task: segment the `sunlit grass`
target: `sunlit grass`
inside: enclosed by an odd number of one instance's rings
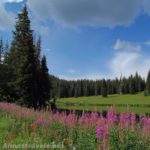
[[[127,110],[131,112],[133,111],[138,114],[143,113],[150,113],[150,96],[144,96],[144,93],[137,93],[139,94],[131,95],[111,95],[106,98],[102,98],[101,96],[91,96],[87,97],[69,98],[62,98],[57,100],[57,107],[63,109],[72,109],[81,110],[98,111],[102,111],[107,110],[110,106],[111,105],[115,106],[118,112],[122,112]]]

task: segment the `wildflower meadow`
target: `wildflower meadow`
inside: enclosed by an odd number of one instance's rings
[[[1,149],[8,148],[5,144],[34,144],[34,149],[46,149],[46,147],[36,147],[36,145],[45,144],[50,145],[49,149],[87,150],[150,150],[150,117],[141,114],[137,119],[135,113],[128,113],[128,112],[117,114],[115,108],[111,107],[108,111],[106,117],[104,117],[96,112],[87,113],[83,111],[81,115],[77,115],[74,111],[69,113],[63,112],[59,113],[59,112],[54,113],[47,111],[39,111],[32,109],[27,108],[14,104],[0,102],[0,120],[1,118],[0,127],[0,143]],[[24,149],[32,149],[26,146],[24,146]]]

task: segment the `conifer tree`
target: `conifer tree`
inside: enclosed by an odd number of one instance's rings
[[[50,80],[49,76],[48,71],[46,60],[46,58],[47,57],[43,56],[41,62],[40,77],[40,99],[39,104],[40,108],[44,107],[46,103],[46,101],[48,101],[50,97],[50,91],[51,87]]]
[[[130,79],[129,90],[130,94],[135,94],[136,92],[135,85],[135,81],[132,75],[131,74]]]
[[[18,15],[17,21],[15,26],[15,30],[13,33],[13,40],[11,46],[9,57],[9,62],[12,67],[13,71],[13,82],[12,84],[16,91],[19,99],[22,99],[27,106],[30,107],[34,107],[35,109],[37,108],[36,93],[36,74],[37,76],[36,67],[35,48],[34,44],[33,43],[33,32],[31,29],[30,25],[30,21],[28,15],[27,7],[25,5],[22,10]]]
[[[102,82],[101,93],[102,97],[107,97],[107,85],[105,79],[103,79]]]
[[[36,44],[35,45],[35,55],[34,53],[35,57],[36,71],[36,80],[35,78],[36,82],[35,90],[36,92],[36,98],[38,107],[40,107],[40,101],[41,95],[40,97],[41,91],[41,71],[40,73],[41,65],[41,38],[39,35],[39,37]]]
[[[150,71],[149,71],[147,76],[147,80],[146,85],[147,93],[150,94]]]
[[[37,66],[40,67],[41,57],[41,37],[39,35],[39,37],[36,44],[35,49],[35,54]]]

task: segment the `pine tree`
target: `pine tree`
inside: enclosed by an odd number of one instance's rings
[[[135,82],[135,91],[138,92],[139,92],[139,87],[138,89],[139,81],[139,76],[137,72],[136,73],[134,78]]]
[[[37,62],[36,62],[38,67],[40,67],[41,55],[41,37],[39,35],[39,37],[36,44],[35,49],[35,55]]]
[[[38,107],[42,107],[40,105],[41,98],[40,94],[41,96],[41,71],[40,73],[41,65],[41,38],[40,35],[37,41],[37,43],[35,43],[35,49],[34,53],[35,57],[36,71],[36,76],[35,81],[36,81],[35,85],[36,83],[35,88],[36,94],[35,94],[37,102]]]
[[[50,97],[50,91],[51,87],[50,80],[49,76],[48,71],[46,60],[46,58],[47,57],[43,56],[41,62],[40,77],[41,81],[40,79],[40,100],[39,102],[40,108],[45,106],[46,101],[48,101]]]
[[[136,92],[135,84],[135,80],[131,74],[130,80],[129,78],[130,83],[129,86],[129,90],[130,94],[135,94]]]
[[[17,21],[15,26],[15,30],[13,33],[13,40],[11,46],[8,63],[12,66],[13,72],[12,86],[14,87],[17,93],[19,99],[22,99],[27,106],[30,107],[34,107],[35,109],[37,108],[36,93],[36,78],[37,74],[36,69],[35,47],[33,43],[33,32],[30,27],[30,21],[28,15],[27,7],[25,5],[22,10],[18,15]]]
[[[103,79],[102,82],[101,93],[102,97],[107,97],[107,85],[105,79]]]
[[[7,40],[4,47],[4,63],[7,62],[9,50],[9,45]]]
[[[147,80],[146,85],[147,93],[150,94],[150,71],[149,71],[147,76]]]
[[[98,81],[96,79],[95,84],[95,94],[93,94],[97,96],[98,94]]]

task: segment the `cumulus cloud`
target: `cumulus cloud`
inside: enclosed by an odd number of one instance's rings
[[[36,16],[41,19],[46,19],[44,18],[52,19],[56,22],[66,26],[91,25],[89,26],[105,26],[110,27],[118,25],[128,25],[133,22],[134,18],[138,15],[141,9],[141,0],[110,0],[59,0],[44,0],[40,1],[34,0],[28,0],[27,3],[29,7]]]
[[[70,74],[64,75],[59,75],[61,78],[69,80],[76,79],[93,79],[93,80],[105,78],[108,79],[113,79],[120,76],[121,74],[126,77],[131,76],[129,75],[134,74],[137,72],[143,77],[146,79],[148,71],[150,68],[150,56],[143,53],[144,49],[144,46],[146,43],[149,44],[149,40],[148,42],[143,42],[137,43],[139,42],[134,43],[134,42],[117,39],[113,47],[114,53],[110,60],[106,65],[107,72],[106,73],[90,71],[87,73],[88,72],[83,73],[81,70],[77,72],[76,70],[72,69],[71,69],[66,72]]]
[[[125,26],[129,25],[134,22],[135,18],[138,17],[141,11],[144,10],[144,12],[150,15],[150,1],[148,0],[115,0],[62,0],[27,0],[27,2],[26,2],[30,9],[33,13],[35,17],[41,20],[46,20],[44,19],[52,20],[59,24],[63,26],[69,26],[74,27],[82,25],[92,26],[105,27],[112,27],[120,25],[124,25]],[[12,14],[11,16],[9,12],[7,12],[4,6],[5,3],[17,3],[25,1],[23,0],[0,0],[0,6],[1,4],[0,13],[1,19],[0,21],[4,21],[2,19],[2,15],[4,19],[5,17],[5,21],[1,26],[0,24],[1,28],[5,26],[7,19],[9,25],[12,20]]]
[[[119,43],[123,43],[118,45],[118,39],[115,44],[114,49],[116,49],[120,51],[115,51],[114,57],[111,60],[109,64],[110,66],[111,71],[113,76],[118,76],[122,73],[124,76],[128,76],[135,73],[137,71],[144,77],[146,78],[148,70],[150,69],[149,65],[150,63],[150,57],[143,55],[142,51],[141,53],[143,46],[139,44],[138,46],[135,46],[135,44],[131,42],[127,42],[119,40]],[[131,47],[131,51],[125,51],[125,48],[130,49]]]
[[[122,41],[119,39],[117,39],[116,44],[115,42],[114,49],[117,50],[131,51],[141,51],[141,45],[136,43],[134,43],[127,41]]]
[[[116,26],[121,25],[127,26],[134,22],[135,18],[138,17],[142,9],[146,13],[150,15],[150,1],[148,0],[116,0],[62,0],[27,0],[27,4],[30,9],[33,13],[35,17],[41,20],[46,20],[44,19],[52,20],[57,23],[63,26],[69,26],[73,27],[85,25],[89,26],[108,27],[112,27]],[[5,3],[11,3],[15,2],[16,3],[23,2],[23,0],[0,0],[0,5],[4,8],[0,11],[5,10],[5,17],[4,15],[4,11],[3,14],[4,18],[9,20],[8,23],[9,24],[11,16],[9,19],[10,14],[11,13],[7,12],[4,6]],[[0,16],[2,16],[2,12],[0,12]]]

